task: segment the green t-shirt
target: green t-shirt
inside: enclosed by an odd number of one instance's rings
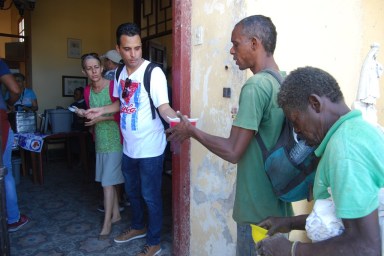
[[[244,224],[252,222],[258,222],[269,216],[291,216],[293,213],[291,204],[279,200],[272,190],[272,186],[264,170],[264,165],[262,157],[262,153],[255,138],[253,138],[244,154],[238,163],[237,171],[236,194],[233,213],[233,217],[236,222],[240,224]],[[275,144],[280,133],[284,119],[284,115],[282,109],[278,107],[277,100],[277,94],[280,86],[278,82],[269,74],[261,72],[256,74],[247,80],[241,91],[239,103],[239,110],[234,121],[233,125],[239,127],[259,132],[267,148],[271,148]]]
[[[95,138],[95,151],[98,153],[122,152],[122,146],[120,140],[120,136],[118,124],[113,120],[109,120],[96,123],[94,128]],[[97,107],[108,105],[112,103],[109,93],[109,88],[107,85],[100,93],[96,93],[91,89],[90,96],[90,108]]]
[[[321,159],[318,165],[314,185],[314,199],[324,199],[330,197],[327,188],[330,187],[336,210],[336,217],[349,219],[365,217],[379,207],[378,192],[380,188],[384,187],[384,136],[382,131],[363,120],[360,111],[354,110],[343,116],[332,126],[315,152]]]

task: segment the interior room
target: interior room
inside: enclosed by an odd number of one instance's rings
[[[97,228],[91,231],[98,232],[101,219],[96,209],[102,192],[99,183],[94,183],[94,160],[91,147],[85,140],[81,147],[81,161],[77,164],[72,162],[73,153],[70,148],[68,135],[56,137],[55,133],[71,133],[72,113],[66,109],[74,100],[74,89],[80,86],[85,86],[88,82],[82,71],[80,60],[81,55],[91,52],[97,52],[100,56],[115,48],[116,42],[115,30],[118,25],[125,22],[134,22],[141,25],[143,49],[143,58],[147,59],[161,67],[166,75],[169,88],[172,82],[172,1],[126,1],[122,0],[104,1],[56,1],[8,0],[0,2],[0,56],[14,73],[21,73],[25,75],[25,83],[27,88],[33,89],[37,97],[38,109],[35,116],[27,117],[25,113],[11,122],[20,135],[37,131],[46,134],[54,134],[44,139],[44,145],[37,157],[28,150],[23,150],[15,146],[12,161],[15,170],[21,210],[31,217],[30,229],[24,234],[10,233],[11,255],[29,255],[33,254],[52,255],[60,252],[67,256],[70,251],[77,250],[88,255],[94,255],[89,246],[82,244],[92,240],[92,232],[79,239],[78,248],[65,248],[75,246],[62,241],[60,246],[52,244],[53,240],[44,238],[42,242],[30,237],[37,232],[41,236],[45,236],[46,230],[51,224],[35,217],[38,210],[30,205],[30,201],[34,201],[33,205],[37,207],[35,190],[40,196],[55,193],[55,203],[60,202],[61,193],[68,192],[51,191],[57,186],[74,191],[78,188],[83,187],[76,192],[81,195],[85,190],[90,192],[86,200],[92,201],[95,194],[97,199],[90,208],[90,212],[83,216]],[[163,180],[165,226],[163,249],[162,255],[170,255],[172,250],[172,171],[172,156],[168,146],[164,166]],[[109,250],[114,250],[116,255],[135,255],[143,244],[133,244],[131,248],[114,247],[112,240],[97,250],[100,255],[107,255]],[[72,199],[58,208],[61,213],[66,212],[65,205],[73,205],[76,195]],[[125,216],[122,220],[129,221],[129,207],[125,207]],[[43,214],[47,218],[56,218],[48,214],[49,209],[45,209]],[[30,240],[30,244],[16,245],[24,240]],[[35,199],[25,200],[25,194],[32,195]],[[80,141],[84,139],[82,135],[71,138]],[[61,184],[54,183],[59,174]],[[40,200],[48,202],[50,198],[46,197]],[[3,85],[1,94],[7,93]],[[79,226],[71,228],[83,228],[83,223]],[[40,209],[46,208],[41,205]]]

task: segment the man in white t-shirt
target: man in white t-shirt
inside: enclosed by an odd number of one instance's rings
[[[125,180],[125,190],[131,203],[132,215],[131,227],[113,240],[117,243],[122,243],[146,236],[147,241],[142,251],[136,255],[143,256],[158,255],[161,251],[160,240],[162,221],[162,202],[161,191],[164,151],[167,143],[162,122],[156,111],[154,120],[152,116],[151,103],[147,92],[144,86],[144,72],[150,62],[142,58],[142,44],[140,34],[140,30],[136,24],[130,23],[123,23],[116,30],[117,40],[116,50],[120,53],[125,65],[115,83],[113,96],[120,99],[110,105],[99,108],[95,108],[87,110],[87,118],[91,119],[104,114],[120,111],[120,127],[124,139],[122,169]],[[168,117],[176,117],[175,111],[170,107],[169,103],[166,78],[161,68],[156,67],[152,70],[150,84],[150,95],[154,105],[164,120],[168,121]],[[148,222],[145,226],[144,213],[144,204],[148,208]]]

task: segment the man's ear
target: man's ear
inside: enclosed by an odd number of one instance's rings
[[[83,69],[82,72],[84,75],[87,75],[85,71]]]
[[[320,97],[319,96],[315,94],[311,94],[308,99],[309,103],[309,106],[315,111],[317,112],[315,113],[319,113],[321,109],[322,105],[322,101]]]
[[[256,48],[260,45],[261,41],[255,37],[252,37],[251,40],[252,45],[251,46],[252,50],[258,49]]]

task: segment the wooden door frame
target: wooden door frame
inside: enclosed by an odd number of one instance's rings
[[[191,110],[190,84],[191,64],[191,16],[192,0],[172,0],[173,11],[172,30],[172,49],[173,53],[172,60],[172,99],[173,109],[179,110],[184,114],[190,116]],[[188,140],[181,144],[181,149],[179,154],[173,154],[172,161],[172,206],[173,228],[173,255],[178,256],[185,256],[189,255],[190,243],[190,154],[190,141]]]

